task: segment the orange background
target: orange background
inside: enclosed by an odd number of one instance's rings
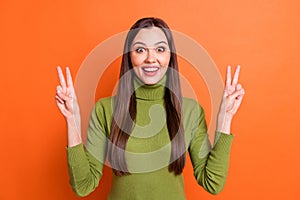
[[[174,29],[192,37],[206,49],[218,67],[224,78],[227,64],[235,65],[240,64],[242,68],[240,79],[246,90],[245,99],[233,123],[232,131],[235,135],[231,156],[229,176],[223,192],[217,196],[212,196],[199,187],[194,179],[190,162],[184,170],[186,199],[300,199],[300,182],[299,137],[300,67],[299,53],[300,49],[300,3],[295,0],[271,0],[188,1],[157,0],[145,1],[62,1],[46,0],[12,1],[1,1],[0,12],[1,99],[0,124],[1,136],[0,199],[34,199],[53,200],[78,199],[69,187],[66,158],[66,129],[65,122],[55,105],[54,96],[57,83],[56,65],[70,66],[74,77],[84,59],[94,47],[112,35],[126,30],[139,18],[147,16],[161,17]],[[110,169],[105,168],[103,178],[98,189],[85,199],[105,199],[109,191],[111,179]],[[111,93],[113,82],[117,79],[118,69],[112,67],[113,78],[108,72],[102,79],[102,88],[96,96],[101,97]],[[209,117],[210,115],[209,98],[204,86],[197,91],[205,93],[201,101]],[[192,82],[198,82],[191,76]]]

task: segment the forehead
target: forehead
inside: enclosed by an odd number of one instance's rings
[[[156,27],[153,27],[149,28],[144,28],[140,30],[134,39],[132,44],[134,44],[136,42],[141,42],[146,44],[147,45],[153,45],[159,42],[163,41],[167,43],[167,39],[164,33],[160,28]]]

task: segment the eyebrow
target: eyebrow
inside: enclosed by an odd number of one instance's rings
[[[142,42],[138,41],[133,44],[131,45],[133,46],[137,44],[140,44],[146,46],[146,44]],[[163,43],[167,45],[168,45],[167,42],[164,41],[160,41],[156,43],[153,45],[157,45]]]

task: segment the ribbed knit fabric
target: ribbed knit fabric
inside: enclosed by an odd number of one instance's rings
[[[160,82],[154,85],[143,85],[140,80],[135,79],[137,106],[136,124],[126,146],[126,160],[128,168],[131,174],[120,177],[113,175],[113,179],[110,193],[108,199],[115,200],[161,200],[171,199],[174,200],[180,200],[185,199],[183,178],[182,175],[175,175],[167,170],[170,159],[171,151],[171,146],[166,124],[166,115],[164,107],[164,96],[166,76]],[[207,129],[205,121],[203,109],[194,99],[183,98],[183,121],[186,146],[194,168],[194,174],[197,181],[204,189],[211,193],[215,194],[221,191],[225,183],[229,162],[230,149],[233,137],[234,136],[221,133],[217,133],[219,136],[212,150],[208,140]],[[92,112],[89,124],[87,141],[85,145],[81,144],[67,149],[70,182],[73,189],[79,196],[86,196],[96,188],[102,175],[103,164],[106,157],[107,145],[110,132],[110,126],[112,118],[112,105],[113,97],[101,99],[96,103]]]

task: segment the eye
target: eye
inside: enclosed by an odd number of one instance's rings
[[[162,46],[161,47],[157,47],[156,51],[159,52],[165,52],[166,50],[166,48]]]
[[[147,50],[143,47],[138,47],[138,49],[137,47],[135,51],[138,53],[142,53],[146,51]]]

